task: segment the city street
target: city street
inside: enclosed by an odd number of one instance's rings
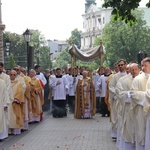
[[[49,112],[45,112],[44,115],[44,120],[40,123],[31,124],[30,127],[29,131],[24,132],[20,135],[16,136],[10,136],[6,139],[5,140],[0,142],[0,150],[117,150],[115,143],[116,142],[113,142],[110,136],[110,125],[109,118],[107,117],[101,117],[100,114],[96,114],[95,118],[91,119],[74,119],[73,115],[69,113],[68,117],[64,118],[53,118]]]

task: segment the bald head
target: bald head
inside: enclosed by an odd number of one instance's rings
[[[82,72],[83,78],[86,78],[88,74],[89,73],[85,70]]]
[[[138,74],[139,76],[140,69],[138,64],[136,63],[132,63],[130,66],[130,70],[133,78],[135,78]]]

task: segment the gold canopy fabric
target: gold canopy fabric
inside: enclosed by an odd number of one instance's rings
[[[96,58],[100,58],[100,55],[105,53],[105,49],[103,45],[101,45],[87,49],[83,49],[83,50],[78,49],[76,45],[71,45],[68,50],[70,51],[68,52],[72,55],[77,56],[75,57],[82,61],[92,61],[96,59]]]

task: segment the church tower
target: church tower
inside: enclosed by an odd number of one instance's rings
[[[96,1],[95,3],[96,0],[84,0],[86,1],[85,6],[85,14],[92,3],[93,4],[96,5]]]

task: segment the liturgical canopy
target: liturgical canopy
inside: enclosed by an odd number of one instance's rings
[[[80,60],[83,61],[87,61],[85,62],[90,61],[92,61],[96,59],[96,58],[100,58],[101,55],[105,53],[105,49],[103,45],[101,45],[87,49],[83,49],[83,50],[78,49],[76,45],[74,44],[73,44],[69,47],[68,51],[69,50],[70,55],[74,56]]]

